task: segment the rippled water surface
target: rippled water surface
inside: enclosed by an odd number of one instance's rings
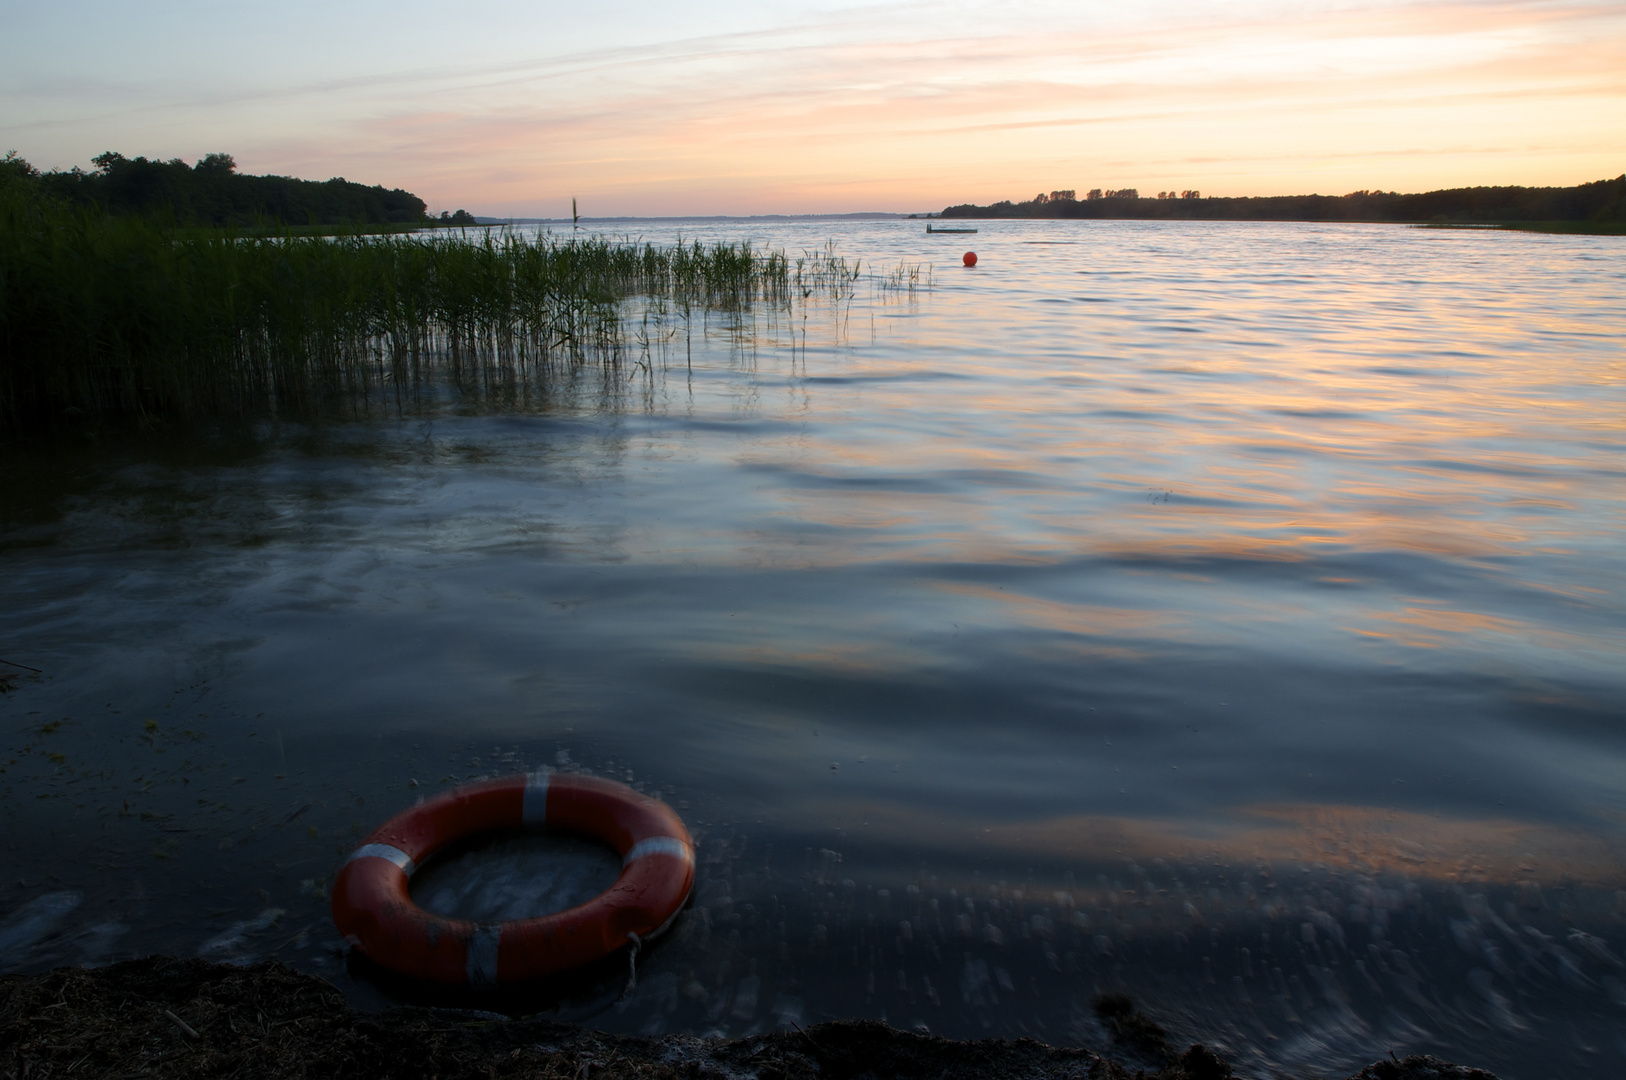
[[[8,451],[0,459],[0,656],[22,667],[2,699],[0,967],[22,971],[158,951],[243,961],[272,956],[335,980],[363,1004],[413,993],[346,959],[326,916],[326,886],[358,837],[420,796],[474,777],[547,767],[623,778],[672,802],[701,841],[697,899],[621,1001],[624,960],[516,1003],[620,1030],[740,1033],[837,1016],[872,1016],[956,1036],[1014,1034],[1105,1047],[1090,996],[1126,987],[1178,1038],[1221,1046],[1248,1075],[1340,1074],[1390,1050],[1435,1052],[1516,1077],[1620,1075],[1626,1062],[1626,460],[1626,247],[1617,239],[1309,225],[986,222],[975,237],[925,237],[918,222],[629,223],[644,238],[752,239],[793,251],[825,245],[880,269],[929,260],[935,287],[912,296],[861,285],[853,302],[663,324],[621,373],[561,378],[545,403],[501,416],[446,411],[234,438],[180,434]],[[501,911],[597,887],[598,856],[527,841],[460,853],[419,886],[420,901]]]

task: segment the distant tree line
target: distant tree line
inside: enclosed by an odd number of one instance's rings
[[[162,161],[107,152],[93,159],[94,170],[39,171],[13,152],[0,159],[0,185],[29,187],[38,195],[119,216],[134,215],[157,217],[184,226],[240,227],[266,223],[295,225],[474,224],[474,218],[463,210],[430,219],[425,202],[409,191],[360,184],[337,178],[324,181],[239,174],[231,154],[210,153],[191,165],[179,159]]]
[[[1071,189],[1039,194],[1024,202],[1001,201],[987,206],[964,204],[945,208],[943,218],[1038,218],[1272,220],[1467,224],[1557,221],[1590,222],[1626,222],[1626,176],[1569,187],[1473,187],[1414,194],[1363,190],[1340,196],[1206,197],[1196,190],[1158,192],[1157,198],[1141,198],[1136,189],[1091,190],[1080,200]]]

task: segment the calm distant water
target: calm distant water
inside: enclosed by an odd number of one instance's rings
[[[368,1005],[410,992],[345,962],[326,914],[325,887],[357,837],[428,791],[524,768],[586,769],[661,792],[701,839],[698,900],[619,1004],[623,966],[512,1003],[622,1031],[734,1033],[857,1015],[961,1037],[1006,1033],[1101,1046],[1090,995],[1126,986],[1180,1039],[1220,1045],[1251,1075],[1340,1074],[1390,1050],[1434,1052],[1518,1078],[1621,1075],[1626,1058],[1626,252],[1619,239],[1290,224],[989,222],[971,237],[925,237],[922,222],[630,223],[620,230],[648,240],[748,238],[793,252],[826,244],[877,269],[930,261],[936,286],[911,297],[861,286],[853,303],[656,328],[646,364],[560,382],[551,404],[521,415],[436,414],[226,439],[183,435],[0,457],[0,657],[45,670],[0,698],[0,812],[7,824],[0,891],[0,967],[23,971],[159,951],[241,961],[273,956],[332,979]],[[421,902],[490,914],[595,889],[595,854],[530,844],[467,852],[418,886]]]

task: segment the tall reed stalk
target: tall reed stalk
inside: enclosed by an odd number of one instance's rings
[[[815,293],[849,297],[859,272],[828,250],[798,259],[730,244],[659,246],[634,242],[479,232],[422,236],[247,236],[174,231],[144,219],[109,217],[0,192],[0,432],[71,415],[122,416],[141,420],[302,416],[336,409],[357,412],[414,399],[441,381],[466,394],[501,395],[539,386],[560,366],[618,366],[629,348],[622,301],[639,295],[664,310],[745,309],[760,303],[783,304]]]

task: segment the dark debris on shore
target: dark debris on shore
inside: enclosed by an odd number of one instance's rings
[[[724,1041],[676,1034],[653,1038],[609,1034],[540,1019],[511,1020],[490,1014],[405,1007],[374,1013],[354,1010],[331,984],[274,962],[246,968],[154,956],[97,969],[64,968],[42,975],[0,977],[0,1079],[27,1080],[69,1076],[87,1078],[252,1078],[355,1077],[370,1080],[492,1078],[687,1080],[861,1080],[868,1077],[931,1080],[1226,1080],[1232,1068],[1200,1045],[1173,1053],[1157,1025],[1137,1012],[1128,997],[1098,999],[1097,1008],[1129,1061],[1163,1061],[1160,1068],[1126,1064],[1082,1048],[1053,1047],[1030,1039],[961,1041],[901,1031],[873,1021],[842,1021]],[[1375,1062],[1349,1080],[1497,1080],[1489,1073],[1423,1057]]]

